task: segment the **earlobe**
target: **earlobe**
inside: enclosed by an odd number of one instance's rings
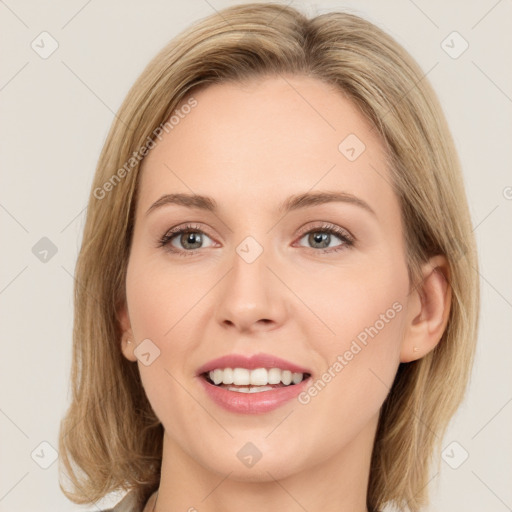
[[[133,362],[137,361],[137,359],[134,353],[135,345],[133,339],[132,337],[132,339],[127,335],[123,335],[121,342],[121,350],[123,354],[129,361]]]
[[[418,360],[433,350],[440,341],[447,326],[451,305],[451,288],[449,284],[449,266],[446,257],[439,255],[432,258],[422,268],[422,280],[411,294],[409,307],[410,315],[400,354],[400,362],[407,362]]]
[[[134,353],[135,346],[134,338],[128,313],[126,304],[119,309],[118,313],[118,317],[122,333],[121,338],[121,350],[124,356],[130,361],[135,362],[137,359]]]

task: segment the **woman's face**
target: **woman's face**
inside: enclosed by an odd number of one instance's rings
[[[206,469],[242,480],[281,478],[341,457],[369,457],[379,412],[400,363],[408,316],[409,285],[399,202],[393,191],[381,141],[353,104],[331,87],[313,78],[293,76],[256,80],[248,86],[225,84],[210,86],[193,95],[198,105],[180,111],[179,120],[146,156],[142,170],[133,239],[126,280],[127,308],[120,317],[135,344],[122,346],[126,357],[138,363],[146,395],[165,429],[166,447]],[[216,372],[215,379],[251,378],[250,368],[302,369],[311,376],[299,384],[251,393],[226,389],[206,381],[202,369],[240,367],[236,372]],[[264,360],[208,363],[217,358],[235,354],[249,357],[259,353],[280,358],[286,362]],[[286,381],[290,374],[275,371],[251,374],[253,379],[270,376]],[[179,201],[171,201],[171,194],[184,194]],[[182,227],[190,232],[175,234]]]

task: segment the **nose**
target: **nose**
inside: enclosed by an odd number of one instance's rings
[[[231,329],[245,333],[274,330],[284,323],[287,314],[285,288],[271,269],[267,266],[270,262],[268,252],[264,250],[252,263],[247,261],[236,252],[233,257],[233,264],[231,269],[222,281],[216,311],[217,321],[226,329]]]

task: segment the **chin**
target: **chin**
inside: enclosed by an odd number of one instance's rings
[[[222,454],[210,454],[213,456],[207,461],[203,459],[200,463],[211,471],[223,476],[229,475],[230,480],[241,482],[262,483],[286,478],[301,470],[297,466],[298,462],[296,459],[294,466],[284,462],[290,459],[290,455],[282,452],[276,449],[261,449],[258,456],[255,449],[250,445],[243,443],[239,449],[233,450],[229,450],[230,455],[226,456],[226,451]],[[253,450],[253,460],[248,454]]]

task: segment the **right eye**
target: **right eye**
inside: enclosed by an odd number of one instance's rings
[[[158,247],[164,247],[171,252],[173,252],[183,256],[195,254],[198,249],[206,247],[202,245],[205,237],[211,240],[212,239],[196,226],[192,225],[187,225],[182,227],[174,228],[164,234],[159,241]],[[208,247],[212,246],[214,244],[210,244]],[[176,244],[180,245],[178,248]]]

